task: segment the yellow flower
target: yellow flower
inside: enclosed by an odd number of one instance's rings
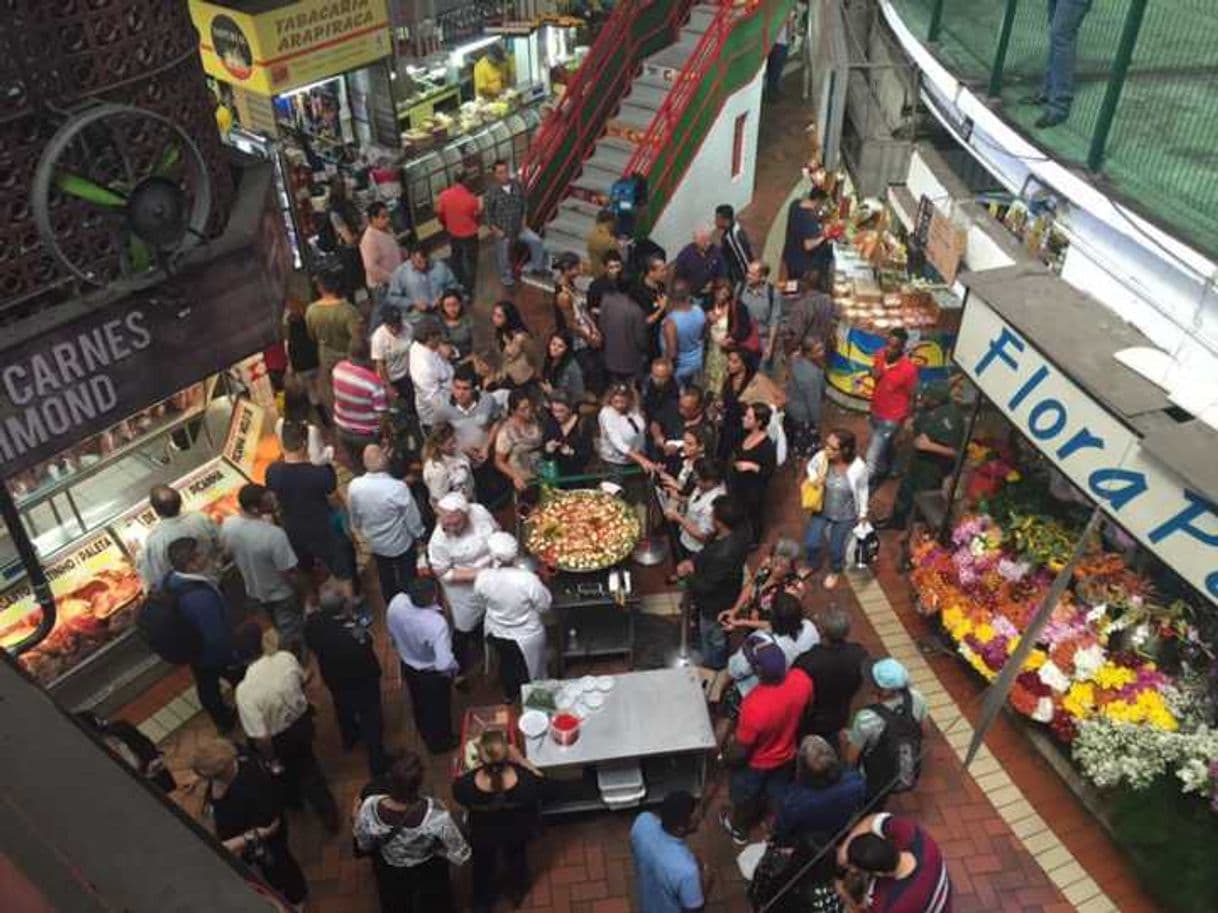
[[[986,622],[983,622],[975,627],[973,632],[982,644],[987,644],[996,637],[996,632],[992,625]]]
[[[1094,708],[1095,700],[1094,686],[1087,682],[1081,682],[1072,685],[1062,701],[1063,708],[1072,716],[1078,719],[1083,719],[1090,716]]]
[[[1027,657],[1022,668],[1025,671],[1036,671],[1044,665],[1048,658],[1046,652],[1039,649],[1034,649]],[[1010,647],[1013,651],[1014,646]]]
[[[1117,665],[1109,661],[1099,668],[1093,676],[1093,680],[1102,688],[1106,690],[1118,690],[1136,680],[1137,674],[1131,669]]]
[[[1005,482],[1012,483],[1020,481],[1022,477],[1018,471],[1012,470],[1005,477]]]
[[[941,616],[944,627],[950,631],[962,621],[964,620],[964,613],[962,609],[954,605],[943,610]]]

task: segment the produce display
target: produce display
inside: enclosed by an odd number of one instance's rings
[[[1150,578],[1131,569],[1122,555],[1106,550],[1097,536],[1074,569],[1071,581],[1015,680],[1008,699],[1013,709],[1048,727],[1071,751],[1083,774],[1097,786],[1146,786],[1159,776],[1173,775],[1184,790],[1218,801],[1218,733],[1209,727],[1215,710],[1209,682],[1215,668],[1207,617],[1180,598],[1164,598]],[[911,582],[922,612],[936,615],[963,659],[986,680],[994,680],[1015,650],[1058,573],[1066,566],[1082,529],[1072,518],[1033,511],[1032,504],[1044,502],[1044,479],[1026,479],[996,458],[976,450],[971,452],[987,498],[957,524],[946,547],[927,535],[914,544]],[[998,461],[999,470],[985,468]]]
[[[640,520],[627,503],[602,491],[578,490],[567,492],[557,492],[528,518],[525,528],[524,542],[527,549],[547,565],[564,571],[579,572],[602,570],[622,561],[635,546],[641,533]]]

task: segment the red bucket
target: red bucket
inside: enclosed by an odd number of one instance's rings
[[[578,740],[582,721],[579,717],[569,713],[558,713],[551,721],[550,732],[553,739],[558,745],[566,747],[572,745]]]

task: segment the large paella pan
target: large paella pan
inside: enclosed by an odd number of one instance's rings
[[[641,524],[633,509],[619,498],[598,490],[558,491],[529,516],[524,525],[524,543],[526,548],[546,565],[568,572],[587,572],[601,570],[617,564],[631,553],[641,535]]]

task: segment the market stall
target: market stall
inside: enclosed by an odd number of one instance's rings
[[[716,746],[701,680],[693,668],[676,668],[548,682],[533,682],[523,687],[525,711],[518,722],[525,735],[525,755],[547,774],[551,787],[542,811],[553,814],[632,807],[661,802],[668,793],[681,788],[699,796],[704,785],[707,756]]]
[[[875,355],[884,347],[886,335],[896,328],[904,328],[909,334],[908,353],[919,368],[919,380],[923,383],[949,379],[952,369],[950,357],[960,317],[960,300],[950,289],[956,267],[946,277],[927,278],[920,268],[926,257],[910,258],[908,247],[888,228],[892,221],[886,207],[877,201],[851,202],[839,208],[845,214],[827,224],[826,230],[835,240],[835,273],[832,291],[837,313],[834,347],[826,369],[831,395],[839,404],[858,409],[867,409],[874,384],[870,372]],[[933,221],[936,254],[940,236],[951,236],[953,229],[947,224],[940,225],[932,206],[926,218],[926,232],[930,232]]]
[[[1217,465],[1212,458],[1218,430],[1176,412],[1163,390],[1124,365],[1115,353],[1146,347],[1149,341],[1098,304],[1038,266],[1007,268],[964,276],[969,292],[954,358],[985,398],[954,489],[961,497],[941,536],[925,534],[914,543],[911,583],[920,611],[935,618],[955,651],[987,682],[1011,680],[1005,697],[1011,710],[1044,727],[1099,798],[1097,808],[1124,843],[1133,809],[1167,827],[1212,838],[1218,832],[1206,809],[1218,795],[1216,712],[1212,682],[1218,633],[1213,606],[1218,603]],[[1148,869],[1174,863],[1140,840],[1134,858]],[[1020,668],[1006,668],[1021,648]]]

